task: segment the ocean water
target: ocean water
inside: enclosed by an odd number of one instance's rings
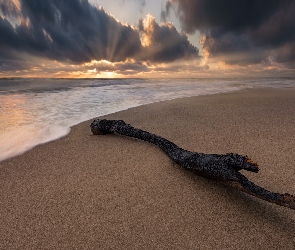
[[[156,102],[178,98],[236,91],[248,88],[270,88],[291,88],[295,88],[295,78],[264,78],[224,79],[28,79],[14,78],[12,79],[0,79],[0,161],[4,160],[22,153],[37,145],[53,140],[57,139],[69,133],[70,127],[83,121],[133,107]]]

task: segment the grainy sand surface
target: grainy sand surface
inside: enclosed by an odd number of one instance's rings
[[[295,211],[266,202],[186,171],[177,166],[156,146],[138,140],[116,135],[95,136],[91,134],[89,127],[91,120],[74,127],[69,135],[59,140],[39,146],[22,155],[0,163],[0,249],[295,249]],[[167,138],[185,149],[206,153],[223,153],[232,152],[247,155],[260,164],[259,174],[243,172],[250,180],[272,191],[295,193],[295,89],[257,89],[224,94],[187,98],[157,103],[127,110],[103,117],[110,119],[121,119],[134,126]]]

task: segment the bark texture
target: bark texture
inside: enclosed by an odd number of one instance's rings
[[[239,172],[241,169],[257,173],[259,171],[258,164],[254,162],[246,156],[231,153],[223,154],[207,154],[188,151],[181,148],[169,140],[143,130],[135,128],[121,120],[94,120],[90,125],[92,133],[95,135],[101,135],[114,133],[139,139],[153,144],[159,147],[175,162],[184,168],[192,171],[207,178],[219,181],[227,185],[249,194],[270,202],[293,209],[295,209],[295,197],[287,193],[283,194],[271,192],[255,184],[249,180]]]

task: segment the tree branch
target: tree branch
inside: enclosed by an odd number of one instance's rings
[[[264,200],[293,209],[295,209],[295,197],[287,193],[283,194],[271,192],[255,184],[249,180],[239,172],[241,169],[257,173],[259,171],[258,164],[254,162],[246,156],[231,153],[223,154],[206,154],[188,151],[181,148],[172,142],[166,139],[151,133],[135,128],[121,120],[94,120],[90,125],[92,133],[95,135],[100,135],[114,133],[139,139],[156,145],[162,149],[171,159],[182,167],[203,176],[213,180],[216,180],[234,188]]]

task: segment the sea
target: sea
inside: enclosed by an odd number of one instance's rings
[[[87,120],[119,111],[146,104],[179,98],[237,91],[242,89],[261,88],[295,88],[295,78],[231,78],[169,79],[46,79],[36,78],[32,79],[26,78],[0,78],[0,161],[19,155],[36,146],[62,137],[68,134],[72,126]]]

